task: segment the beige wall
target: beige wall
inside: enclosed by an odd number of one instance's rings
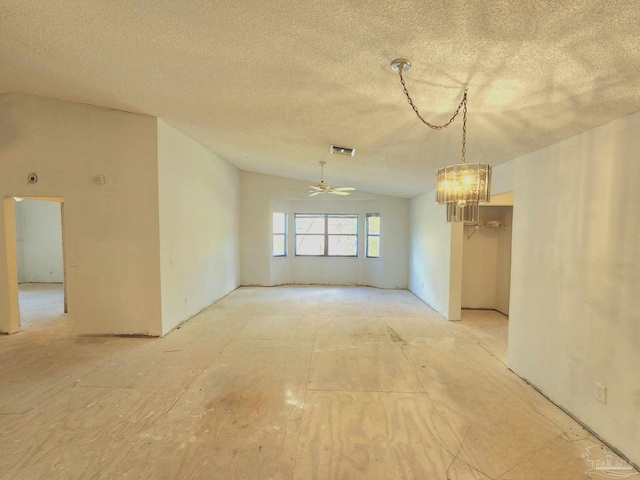
[[[239,173],[237,169],[163,121],[158,119],[158,152],[162,305],[162,330],[163,334],[237,287],[239,280]]]
[[[20,322],[20,315],[18,301],[18,263],[17,258],[15,204],[13,196],[2,196],[2,209],[0,213],[0,333],[14,333],[19,330]],[[3,112],[0,108],[0,120]]]
[[[156,118],[146,116],[18,94],[7,94],[0,97],[0,197],[25,196],[65,197],[67,284],[69,317],[80,333],[107,334],[161,334],[160,292]],[[5,214],[12,218],[14,205],[6,201],[0,216],[0,331],[15,331],[17,324],[11,322],[10,308],[17,295],[10,286],[13,282],[12,266],[7,263],[7,236],[15,243],[15,232],[5,231]],[[27,175],[35,171],[40,178],[36,185],[27,185]],[[92,177],[99,174],[106,176],[106,185],[94,185]]]
[[[566,408],[636,462],[640,462],[640,304],[640,258],[639,253],[640,217],[636,214],[640,196],[638,181],[640,177],[640,114],[633,114],[510,162],[513,189],[515,193],[509,343],[509,364],[513,370],[536,385],[555,402]],[[605,406],[594,398],[594,382],[605,384],[608,389],[608,401]]]
[[[407,288],[408,254],[407,249],[409,234],[408,200],[362,192],[354,192],[348,197],[337,198],[329,195],[308,198],[309,182],[305,182],[242,171],[241,176],[241,283],[247,285],[273,285],[293,283],[304,284],[349,284],[368,285],[384,288]],[[294,256],[293,215],[297,213],[354,213],[359,215],[359,256],[355,258],[307,258]],[[271,247],[271,232],[272,212],[283,212],[288,214],[289,226],[289,255],[285,258],[273,258]],[[381,213],[381,259],[369,259],[365,257],[364,239],[365,213]]]
[[[409,275],[409,289],[417,296],[446,318],[450,320],[459,320],[461,315],[462,251],[463,228],[461,223],[447,223],[446,218],[446,210],[444,206],[435,204],[435,191],[431,191],[412,199],[410,205],[411,224],[410,249],[411,260]]]

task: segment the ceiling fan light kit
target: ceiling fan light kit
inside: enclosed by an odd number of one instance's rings
[[[354,187],[332,187],[329,183],[324,182],[323,173],[324,166],[325,166],[327,162],[321,161],[319,163],[321,167],[321,180],[319,183],[310,186],[309,197],[311,197],[322,194],[331,194],[343,196],[350,195],[349,191],[354,191],[357,189]]]
[[[455,119],[462,108],[463,115],[463,126],[461,163],[448,166],[438,169],[436,176],[436,203],[447,205],[447,222],[464,222],[477,224],[479,220],[479,205],[490,202],[491,172],[491,165],[479,163],[466,164],[466,135],[467,103],[468,93],[466,88],[461,102],[449,121],[441,125],[431,124],[422,117],[413,102],[409,94],[402,74],[411,68],[411,63],[405,59],[397,59],[391,62],[391,68],[399,74],[404,93],[408,102],[420,120],[431,129],[440,130],[449,126]]]

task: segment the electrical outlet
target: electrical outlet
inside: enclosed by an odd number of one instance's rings
[[[594,392],[594,397],[601,402],[605,404],[607,403],[607,389],[605,385],[599,383],[595,383],[594,386],[595,387]]]

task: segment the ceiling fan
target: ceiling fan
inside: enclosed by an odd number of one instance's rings
[[[326,164],[324,161],[320,161],[319,163],[321,167],[321,180],[319,183],[310,186],[309,197],[315,196],[316,195],[328,193],[336,195],[343,195],[341,196],[349,195],[349,191],[354,191],[357,189],[354,187],[333,187],[329,184],[324,182],[323,177],[323,169]]]

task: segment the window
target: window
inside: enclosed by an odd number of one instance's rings
[[[286,231],[287,217],[286,213],[277,213],[273,212],[273,239],[272,248],[274,257],[286,256],[287,243],[286,240]]]
[[[358,218],[357,214],[295,214],[295,256],[330,256],[357,257],[357,246]]]
[[[366,258],[380,258],[380,213],[372,213],[366,215]]]

